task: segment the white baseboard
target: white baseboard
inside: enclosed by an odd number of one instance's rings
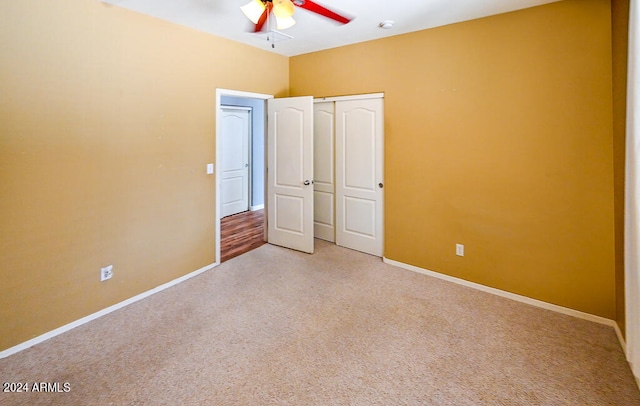
[[[141,300],[166,289],[176,285],[211,269],[218,265],[219,261],[215,263],[208,265],[200,269],[178,278],[128,299],[87,316],[48,332],[29,340],[0,352],[0,359],[4,358],[24,350],[75,328]]]
[[[622,348],[626,355],[626,342],[624,337],[617,323],[614,323],[614,329],[615,331]]]
[[[384,262],[401,268],[430,276],[481,291],[517,301],[548,310],[610,326],[614,328],[624,349],[624,341],[616,322],[613,320],[583,312],[531,298],[465,280],[436,272],[414,266],[385,258],[382,258]]]
[[[259,210],[264,209],[264,204],[260,204],[262,205],[250,206],[250,211],[255,211]]]
[[[633,366],[629,361],[629,360],[626,343],[625,339],[617,323],[614,323],[614,329],[615,331],[623,351],[625,355],[625,359],[626,359],[629,365],[631,371],[635,379],[635,381],[639,389],[640,389],[640,379],[639,377],[635,375],[634,371]]]
[[[314,221],[314,238],[317,238],[334,243],[335,243],[335,228],[331,226],[325,224],[315,223]]]
[[[616,321],[587,313],[542,301],[494,288],[436,272],[414,266],[389,259],[384,257],[384,262],[404,269],[423,274],[454,283],[474,289],[506,298],[548,310],[575,317],[605,325],[611,326],[614,330],[624,353],[627,352],[625,339]],[[636,377],[639,388],[640,386],[640,379]]]

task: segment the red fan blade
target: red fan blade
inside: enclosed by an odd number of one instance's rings
[[[266,2],[266,7],[262,14],[258,20],[257,24],[255,25],[254,32],[260,32],[264,28],[264,24],[266,23],[269,13],[270,13],[273,6],[272,2]]]
[[[292,0],[295,5],[326,17],[334,20],[343,24],[350,23],[351,19],[338,14],[310,0]]]

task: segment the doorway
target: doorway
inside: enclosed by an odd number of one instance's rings
[[[266,166],[264,158],[266,125],[265,118],[266,100],[274,97],[270,95],[225,89],[216,89],[216,160],[218,168],[216,172],[216,262],[220,263],[263,244],[265,240],[264,234],[265,218],[264,213],[265,191],[264,175]],[[249,160],[242,163],[242,168],[230,168],[225,163],[231,152],[236,151],[239,155],[244,156],[242,143],[225,143],[225,126],[237,126],[240,120],[224,121],[225,110],[233,110],[237,112],[242,110],[251,111],[251,116],[249,132],[251,136],[247,146]],[[248,211],[245,207],[244,192],[247,196]],[[243,172],[246,163],[246,185],[244,185],[245,179]],[[239,203],[244,207],[239,209]]]

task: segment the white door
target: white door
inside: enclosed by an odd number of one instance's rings
[[[383,256],[383,124],[383,98],[341,101],[336,101],[336,244],[378,256]]]
[[[313,97],[295,97],[268,100],[268,148],[267,183],[268,243],[278,245],[313,254],[314,247],[313,204]]]
[[[333,242],[335,241],[335,226],[334,195],[335,191],[334,170],[334,157],[335,121],[334,102],[315,102],[314,107],[314,220],[314,237]]]
[[[221,217],[227,216],[249,210],[249,151],[250,129],[250,110],[245,108],[222,107],[222,119],[221,155],[220,169],[221,173]]]

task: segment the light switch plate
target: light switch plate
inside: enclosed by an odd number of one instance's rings
[[[207,163],[207,174],[213,174],[214,172],[214,165],[213,163],[209,163],[208,165]]]

